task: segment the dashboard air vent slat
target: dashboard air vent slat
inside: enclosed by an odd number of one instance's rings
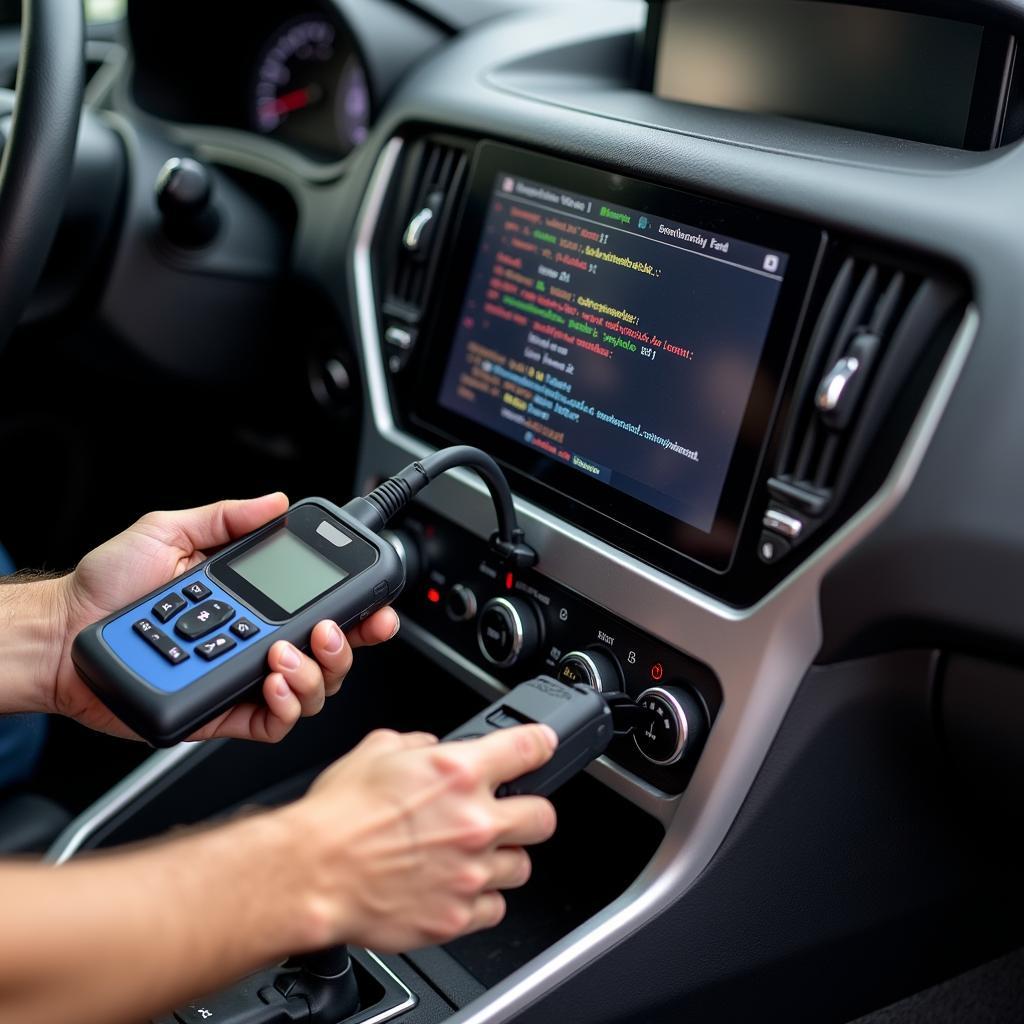
[[[385,294],[386,305],[408,322],[415,323],[422,317],[438,263],[440,248],[458,196],[468,161],[466,151],[441,141],[427,140],[412,145],[406,165],[396,221],[390,243],[391,269]]]
[[[964,289],[950,281],[847,252],[830,261],[835,270],[816,315],[803,366],[783,433],[776,473],[768,482],[771,500],[764,524],[769,531],[777,521],[787,524],[789,542],[803,542],[848,493],[862,471],[867,468],[884,425],[899,410],[909,382],[936,349],[935,339],[944,332],[947,339],[964,305]],[[780,547],[762,543],[762,557],[770,561],[779,556]]]
[[[843,261],[822,307],[814,332],[791,427],[777,476],[794,487],[805,487],[817,495],[827,495],[836,485],[843,469],[845,452],[856,423],[858,410],[880,360],[884,357],[894,328],[894,320],[901,314],[916,283],[908,289],[906,275],[900,271],[849,257]]]

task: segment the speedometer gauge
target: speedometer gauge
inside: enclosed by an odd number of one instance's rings
[[[370,121],[370,94],[365,70],[352,42],[333,24],[325,18],[314,16],[300,18],[284,25],[276,32],[263,51],[258,65],[252,105],[252,123],[256,130],[317,154],[332,157],[343,156],[366,138]]]

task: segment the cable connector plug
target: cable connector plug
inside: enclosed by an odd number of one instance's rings
[[[516,528],[510,540],[503,539],[497,531],[490,537],[490,546],[499,559],[502,565],[514,570],[520,571],[532,568],[537,564],[538,558],[537,552],[525,542],[525,534],[521,528]]]
[[[613,726],[616,735],[626,735],[635,730],[641,732],[647,727],[654,716],[651,712],[637,704],[633,697],[623,691],[601,692],[602,696],[612,712]]]

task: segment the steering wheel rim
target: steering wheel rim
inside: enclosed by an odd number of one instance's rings
[[[23,0],[19,64],[11,125],[0,163],[0,350],[4,346],[30,298],[44,266],[62,217],[66,190],[70,181],[84,88],[84,13],[82,0]]]

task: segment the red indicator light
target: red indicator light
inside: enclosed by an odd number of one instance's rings
[[[661,662],[657,662],[651,665],[650,673],[651,679],[657,682],[662,680],[664,675],[664,668]]]
[[[514,586],[514,577],[512,572],[507,572],[505,579],[505,586],[506,590],[511,591]]]
[[[433,604],[439,604],[441,600],[441,592],[436,588],[432,587],[427,590],[426,596],[429,602]]]

